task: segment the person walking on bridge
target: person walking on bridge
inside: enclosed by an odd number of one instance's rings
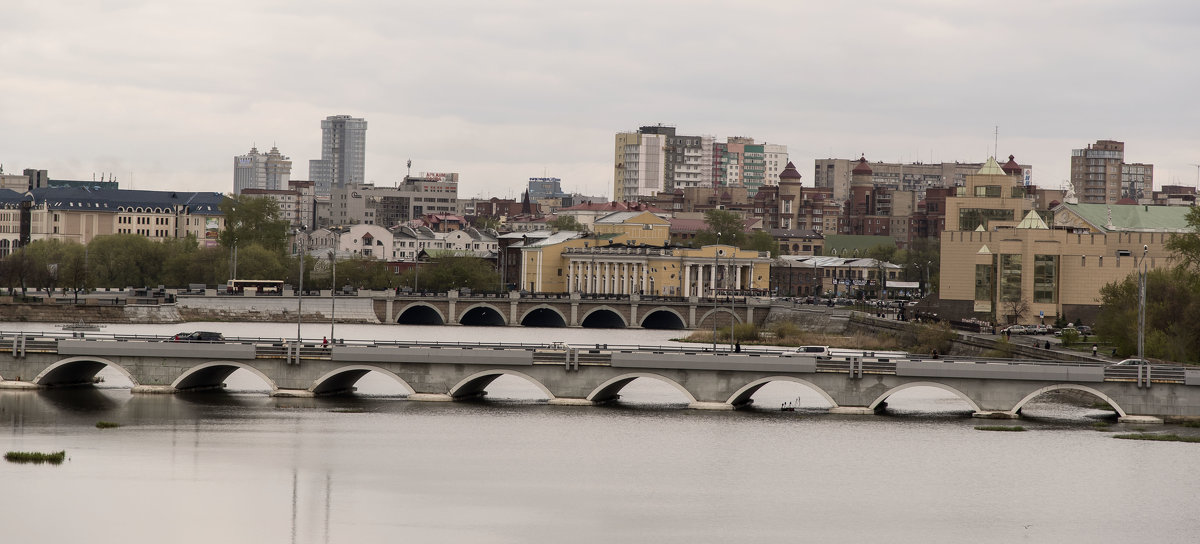
[[[1092,350],[1093,357],[1097,356],[1098,350],[1098,345],[1093,343]]]

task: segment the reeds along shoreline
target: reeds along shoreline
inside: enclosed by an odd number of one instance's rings
[[[37,452],[26,452],[12,451],[5,454],[5,460],[16,463],[33,463],[37,464],[46,463],[58,465],[62,463],[65,459],[65,451],[49,453]]]

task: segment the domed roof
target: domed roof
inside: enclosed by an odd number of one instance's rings
[[[1007,174],[1011,175],[1015,174],[1019,174],[1022,170],[1020,166],[1014,159],[1014,155],[1010,154],[1006,163],[1001,167],[1003,171]]]
[[[871,175],[873,172],[866,160],[864,154],[860,159],[855,167],[852,171],[852,175]]]
[[[801,180],[802,176],[791,161],[789,161],[784,169],[779,176],[781,182],[787,181],[788,182],[798,182]]]

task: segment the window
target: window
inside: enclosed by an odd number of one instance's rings
[[[1057,268],[1059,256],[1055,255],[1034,255],[1034,303],[1057,303]]]
[[[992,265],[977,264],[975,276],[975,300],[980,301],[990,301],[992,290]]]
[[[1022,296],[1021,290],[1022,258],[1022,254],[1002,254],[1000,257],[1000,276],[1001,300],[1006,301],[1020,300]]]

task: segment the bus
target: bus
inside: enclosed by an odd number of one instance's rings
[[[229,294],[243,294],[247,290],[253,292],[257,295],[281,295],[283,290],[284,280],[228,280],[226,292]]]

